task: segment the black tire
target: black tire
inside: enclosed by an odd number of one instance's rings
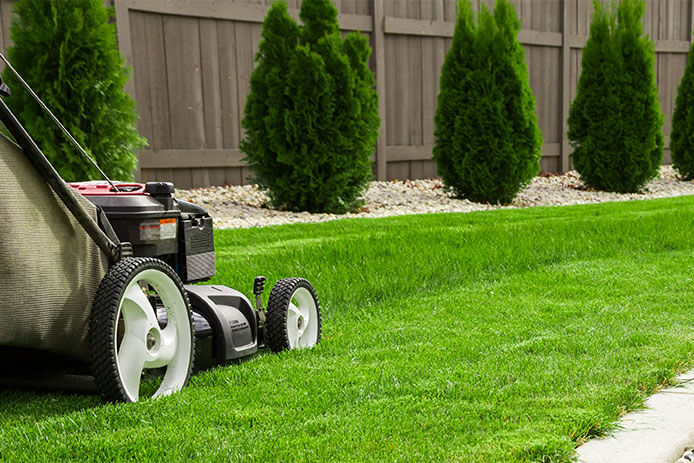
[[[288,325],[290,304],[298,293],[306,295],[303,290],[308,292],[315,305],[315,320],[309,320],[316,323],[315,335],[310,336],[302,347],[311,347],[320,342],[322,325],[320,306],[313,287],[308,281],[302,278],[285,278],[276,283],[271,292],[269,297],[267,313],[267,335],[266,344],[274,353],[298,347],[292,347],[292,341],[290,337],[290,329]]]
[[[190,333],[190,350],[187,370],[183,356],[179,367],[177,364],[177,376],[186,378],[181,385],[171,390],[178,390],[188,384],[193,369],[194,355],[194,336],[190,303],[186,292],[179,277],[171,267],[162,261],[154,258],[126,258],[113,266],[101,282],[95,295],[89,320],[88,341],[91,368],[99,394],[108,402],[134,402],[125,389],[118,367],[118,342],[119,319],[123,330],[124,323],[121,319],[121,302],[128,287],[138,275],[147,270],[155,270],[161,272],[173,282],[181,295],[187,315],[187,327]],[[181,329],[185,334],[186,322],[182,321]]]

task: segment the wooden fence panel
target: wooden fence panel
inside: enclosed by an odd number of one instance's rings
[[[260,35],[261,23],[272,0],[169,0],[117,0],[120,49],[134,70],[128,89],[137,99],[141,118],[138,127],[151,145],[140,153],[142,180],[174,179],[179,187],[245,183],[251,174],[243,163],[239,145],[244,133],[240,125]],[[374,159],[374,171],[379,179],[432,177],[436,168],[431,158],[440,69],[450,45],[456,14],[456,0],[334,0],[343,32],[358,30],[369,35],[373,49],[370,65],[376,74],[382,125]],[[531,85],[536,99],[537,115],[544,141],[542,168],[550,172],[570,169],[566,120],[580,74],[581,50],[588,34],[592,7],[591,0],[512,0],[524,26],[518,37],[525,47]],[[692,38],[692,0],[647,0],[643,31],[656,41],[657,60],[656,71],[661,108],[665,116],[664,131],[668,140],[676,93]],[[300,0],[287,1],[290,13],[297,18]],[[478,9],[481,4],[493,8],[493,0],[472,0]]]

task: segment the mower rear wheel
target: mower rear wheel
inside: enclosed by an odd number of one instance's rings
[[[315,345],[320,341],[321,333],[321,317],[320,306],[313,287],[308,281],[302,278],[285,278],[276,283],[271,292],[269,297],[267,313],[267,337],[266,342],[272,351],[277,352],[284,350],[304,348],[309,348]]]
[[[193,366],[194,338],[190,304],[179,277],[171,267],[158,259],[146,258],[127,258],[113,266],[98,287],[93,304],[89,324],[88,342],[92,368],[98,391],[107,401],[122,402],[134,402],[140,399],[144,370],[159,377],[160,383],[148,384],[143,390],[152,389],[148,395],[154,398],[168,395],[180,390],[188,383]]]

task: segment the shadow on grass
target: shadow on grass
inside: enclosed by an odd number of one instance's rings
[[[0,428],[10,424],[15,425],[22,422],[29,423],[56,416],[60,416],[101,406],[103,402],[97,394],[80,391],[60,391],[41,389],[35,387],[27,388],[21,388],[17,386],[0,386]]]
[[[94,388],[93,381],[87,377],[74,376],[51,381],[43,381],[33,378],[28,380],[11,382],[6,380],[0,381],[0,428],[21,423],[29,424],[50,418],[101,407],[105,404]],[[195,369],[194,376],[200,375],[203,382],[209,374],[215,375],[215,370],[226,367],[234,368],[253,360],[272,354],[269,349],[260,349],[256,354],[230,361],[220,365],[209,366],[203,369]],[[158,386],[158,381],[153,384],[149,381],[143,384],[144,391],[143,396],[154,392]]]

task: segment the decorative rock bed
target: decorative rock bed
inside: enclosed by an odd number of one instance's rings
[[[651,182],[639,194],[621,194],[596,191],[585,187],[574,170],[561,175],[543,174],[535,178],[527,188],[520,193],[510,206],[497,206],[456,199],[444,189],[441,179],[381,181],[372,181],[364,197],[365,203],[358,211],[342,215],[299,213],[269,209],[267,195],[258,189],[256,185],[213,187],[176,191],[176,197],[201,205],[215,218],[215,228],[243,228],[302,222],[319,222],[341,218],[364,217],[381,217],[397,215],[440,212],[466,212],[492,209],[568,205],[657,198],[685,195],[694,195],[694,182],[680,181],[672,166],[662,166],[658,177]]]

